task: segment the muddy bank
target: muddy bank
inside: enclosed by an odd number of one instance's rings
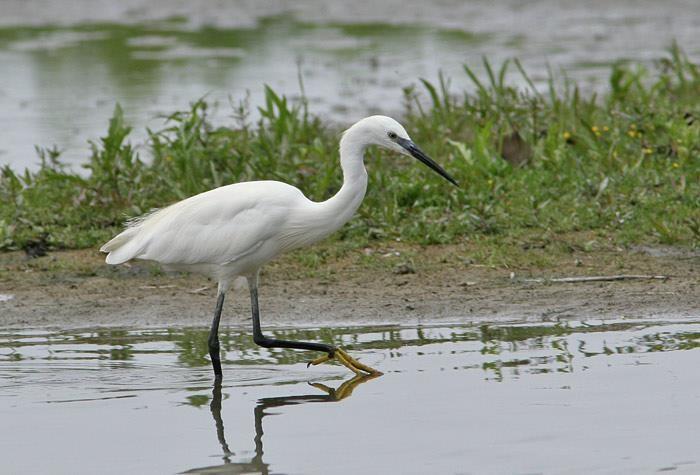
[[[649,318],[655,317],[674,318],[700,315],[699,257],[697,252],[658,248],[591,252],[561,256],[543,267],[500,268],[474,264],[464,257],[466,251],[455,245],[408,250],[367,249],[349,252],[345,257],[328,259],[320,264],[304,265],[294,256],[287,257],[265,268],[262,276],[261,301],[264,326],[299,326],[394,323],[506,321],[523,322],[555,321],[564,319]],[[59,252],[28,261],[22,253],[3,254],[0,259],[0,324],[4,327],[73,327],[103,325],[124,326],[208,325],[215,301],[215,284],[195,275],[164,275],[154,267],[138,264],[116,267],[105,266],[99,253],[89,250]],[[224,310],[224,325],[249,326],[249,304],[246,288],[231,292]],[[537,278],[619,274],[665,275],[668,279],[568,283],[532,282]]]

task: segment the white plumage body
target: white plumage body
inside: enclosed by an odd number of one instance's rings
[[[102,252],[109,252],[106,263],[117,264],[133,259],[155,261],[170,269],[198,272],[219,281],[223,289],[227,289],[235,277],[253,273],[263,264],[284,252],[317,242],[341,227],[353,215],[364,195],[364,187],[357,189],[343,210],[339,210],[335,198],[322,202],[314,202],[305,197],[299,189],[285,183],[274,181],[252,181],[223,186],[194,196],[152,213],[135,221],[124,231],[102,247]]]

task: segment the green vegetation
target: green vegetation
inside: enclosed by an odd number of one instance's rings
[[[402,119],[413,138],[463,185],[458,190],[412,161],[372,149],[366,159],[371,179],[367,197],[358,216],[335,237],[355,245],[396,238],[412,244],[454,243],[469,239],[532,239],[585,231],[621,244],[664,243],[699,246],[700,240],[700,70],[675,47],[653,74],[640,66],[622,63],[613,67],[607,96],[585,98],[572,83],[558,89],[552,80],[547,95],[537,92],[517,60],[495,70],[485,61],[489,81],[481,81],[465,66],[477,92],[453,94],[444,79],[437,85],[422,81],[430,103],[419,102],[415,88],[405,89],[406,110]],[[0,178],[0,250],[23,249],[41,244],[54,248],[84,248],[98,245],[119,230],[124,220],[213,187],[244,180],[275,179],[295,184],[314,200],[325,200],[338,190],[342,179],[337,156],[338,130],[327,126],[310,114],[304,102],[293,104],[268,88],[257,124],[249,124],[244,106],[236,110],[238,120],[235,128],[214,128],[207,119],[207,104],[200,100],[187,111],[174,113],[163,130],[149,132],[147,158],[140,156],[128,141],[130,130],[117,106],[105,137],[93,143],[86,174],[66,169],[56,149],[37,149],[43,164],[38,171],[21,173],[4,166]],[[518,74],[531,88],[522,91],[506,84],[507,72]]]

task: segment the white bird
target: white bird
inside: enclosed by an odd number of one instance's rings
[[[366,147],[376,145],[418,159],[453,184],[458,183],[413,143],[404,128],[394,119],[384,116],[371,116],[358,121],[344,133],[340,141],[340,162],[343,174],[343,185],[336,195],[323,202],[311,201],[298,189],[288,184],[275,181],[260,181],[244,182],[223,186],[194,196],[130,221],[126,229],[101,247],[101,251],[107,253],[106,264],[119,264],[135,259],[157,262],[169,269],[200,273],[218,281],[217,303],[208,342],[210,357],[217,382],[222,378],[219,350],[218,329],[225,295],[237,277],[247,278],[251,298],[254,343],[267,348],[278,347],[319,351],[325,354],[309,363],[314,365],[335,358],[357,374],[363,372],[375,374],[380,372],[353,359],[344,350],[325,344],[277,340],[264,336],[261,330],[258,301],[258,273],[263,265],[282,253],[317,242],[337,230],[349,221],[363,200],[367,185],[367,174],[363,160]]]

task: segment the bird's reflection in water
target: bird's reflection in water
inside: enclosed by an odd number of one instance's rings
[[[217,435],[223,454],[222,458],[224,463],[220,465],[192,469],[182,473],[193,474],[260,474],[267,475],[270,467],[263,460],[263,418],[268,415],[267,410],[271,408],[307,403],[322,402],[336,402],[349,397],[357,386],[378,377],[380,375],[357,375],[342,383],[339,387],[333,388],[321,383],[310,383],[310,385],[324,392],[326,394],[314,394],[265,398],[259,399],[254,410],[255,426],[255,456],[248,462],[234,462],[230,459],[234,454],[230,449],[226,441],[223,421],[221,413],[222,401],[221,382],[217,381],[214,385],[210,407],[215,424]]]

